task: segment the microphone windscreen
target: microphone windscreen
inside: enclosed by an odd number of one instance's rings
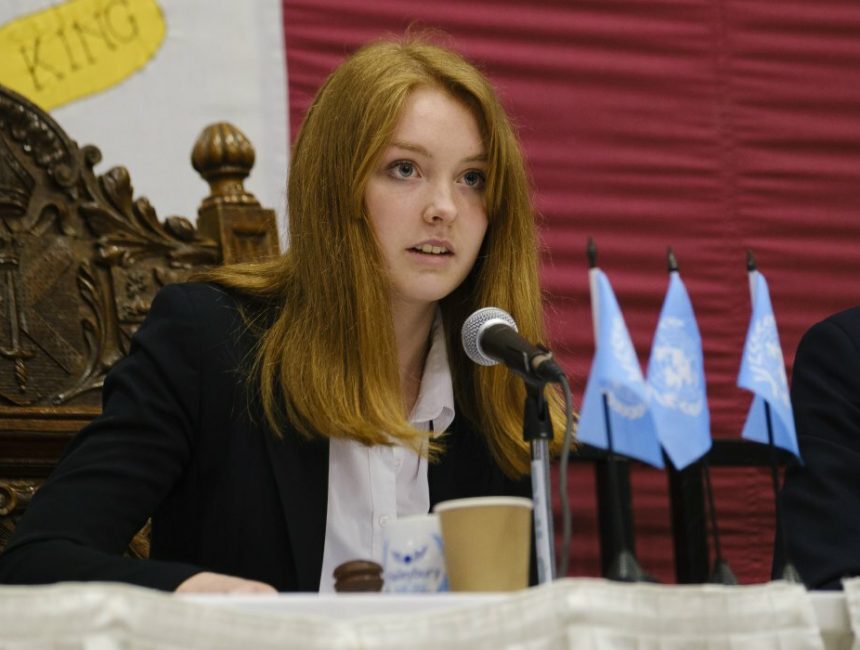
[[[482,333],[490,326],[500,324],[508,326],[517,332],[517,327],[513,318],[504,310],[494,307],[484,307],[471,314],[464,323],[461,330],[461,338],[463,347],[469,359],[478,364],[488,366],[496,364],[497,360],[485,354],[481,348],[480,341]]]

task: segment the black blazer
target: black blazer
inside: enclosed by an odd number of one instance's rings
[[[860,575],[860,306],[832,316],[812,327],[802,338],[795,359],[792,383],[792,398],[803,465],[788,467],[781,497],[790,558],[809,588],[841,588],[840,577]],[[779,542],[776,555],[782,555]]]
[[[133,338],[131,353],[110,372],[104,385],[104,413],[75,437],[57,468],[35,496],[0,561],[0,583],[45,583],[74,580],[118,581],[170,590],[198,571],[210,570],[267,582],[281,590],[317,591],[319,584],[325,534],[328,478],[328,442],[309,442],[288,430],[283,440],[276,439],[249,397],[246,369],[256,341],[244,325],[231,294],[206,284],[170,285],[159,292],[145,322]],[[531,496],[529,482],[507,480],[491,458],[484,439],[460,417],[450,426],[445,455],[429,468],[430,504],[451,498],[502,494]],[[138,560],[122,556],[133,534],[152,516],[151,560]]]

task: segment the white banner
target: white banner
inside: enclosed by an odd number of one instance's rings
[[[161,218],[174,214],[196,217],[196,208],[209,189],[190,164],[191,147],[204,126],[217,121],[230,121],[248,136],[257,153],[255,167],[246,186],[265,205],[284,215],[288,155],[288,105],[281,0],[2,0],[0,10],[0,81],[50,111],[67,133],[80,144],[95,144],[104,154],[100,172],[118,164],[129,168],[136,196],[148,196]]]

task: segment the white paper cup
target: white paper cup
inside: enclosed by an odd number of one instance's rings
[[[434,512],[438,514],[445,547],[446,564],[451,591],[510,591],[528,588],[528,580],[532,500],[520,497],[479,497],[441,502],[434,507]]]
[[[395,519],[385,528],[383,546],[383,564],[384,592],[399,593],[424,593],[448,591],[448,584],[442,538],[437,515],[428,514]]]

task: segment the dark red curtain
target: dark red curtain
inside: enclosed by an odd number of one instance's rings
[[[789,370],[799,337],[808,326],[825,315],[860,302],[860,217],[860,5],[847,1],[625,0],[431,2],[327,0],[284,0],[292,133],[296,132],[309,101],[326,75],[350,52],[368,40],[421,27],[439,28],[449,35],[451,45],[475,61],[492,78],[518,127],[532,173],[545,248],[542,274],[553,343],[571,376],[577,398],[581,397],[593,353],[585,254],[587,236],[594,236],[644,365],[666,285],[665,250],[674,246],[703,334],[714,437],[738,437],[750,398],[734,386],[750,310],[744,251],[752,248],[768,280]],[[743,582],[763,581],[770,575],[773,506],[767,475],[757,470],[722,470],[714,474],[727,558]],[[665,474],[639,467],[633,477],[639,555],[646,568],[664,581],[673,580]],[[586,465],[571,469],[571,491],[574,507],[574,576],[598,574],[593,475]]]

